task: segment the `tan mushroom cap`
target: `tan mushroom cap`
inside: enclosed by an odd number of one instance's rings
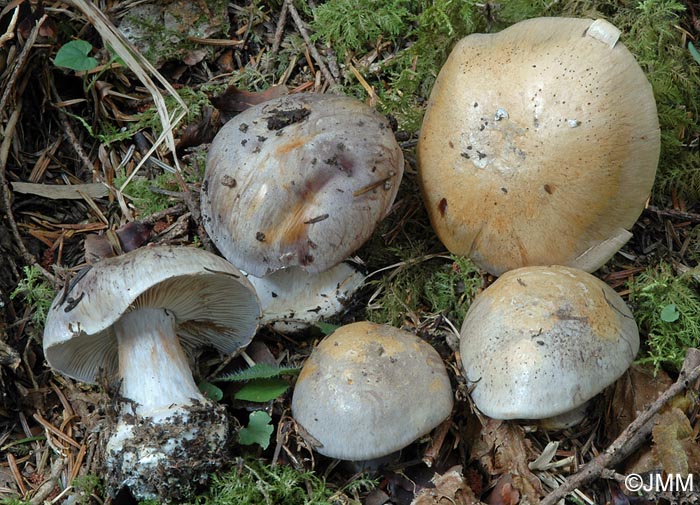
[[[437,236],[453,254],[468,255],[479,265],[495,275],[523,266],[561,264],[592,271],[604,264],[632,235],[628,232],[641,212],[653,184],[660,148],[660,132],[652,88],[631,53],[617,39],[620,31],[606,21],[568,18],[535,18],[513,25],[497,34],[473,34],[459,41],[441,70],[431,94],[418,145],[419,178],[424,200]]]
[[[244,349],[252,339],[256,331],[261,310],[254,288],[242,273],[223,258],[200,249],[188,247],[156,246],[140,248],[120,256],[102,260],[76,279],[67,292],[61,291],[53,302],[46,319],[43,342],[46,359],[53,368],[66,375],[85,382],[94,382],[101,370],[109,376],[118,371],[117,339],[112,325],[133,308],[151,307],[167,309],[174,316],[177,335],[183,347],[188,350],[208,345],[228,354]]]
[[[506,273],[480,294],[471,305],[461,329],[460,354],[466,377],[474,383],[472,397],[478,408],[488,416],[499,419],[543,419],[571,411],[596,395],[622,375],[634,360],[639,348],[639,338],[637,326],[629,309],[617,293],[601,280],[581,270],[560,266],[538,267],[522,267]]]
[[[412,334],[389,326],[366,322],[358,322],[338,328],[315,348],[307,360],[297,380],[292,401],[293,416],[319,446],[313,446],[319,453],[334,458],[357,461],[378,458],[400,450],[430,431],[448,417],[452,410],[453,396],[449,380],[441,357],[429,344]]]
[[[216,136],[210,148],[202,194],[202,211],[204,227],[222,254],[239,268],[259,278],[282,268],[297,266],[311,273],[322,272],[346,259],[365,242],[388,212],[395,198],[403,172],[403,154],[386,119],[361,101],[345,96],[306,93],[280,97],[249,108],[225,124]]]

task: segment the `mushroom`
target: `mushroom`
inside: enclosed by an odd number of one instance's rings
[[[325,339],[314,349],[304,365],[296,382],[292,402],[292,413],[316,451],[328,457],[353,461],[371,460],[396,452],[430,431],[450,415],[453,404],[453,396],[448,376],[440,356],[430,345],[411,333],[388,326],[367,322],[357,322],[339,328]]]
[[[310,273],[322,272],[344,260],[364,243],[387,213],[394,200],[403,172],[403,156],[387,120],[362,102],[349,97],[317,94],[296,94],[273,99],[249,108],[225,124],[216,136],[210,147],[202,193],[201,206],[204,227],[222,255],[242,270],[259,278],[282,268],[297,266]]]
[[[298,267],[292,267],[276,271],[262,278],[247,276],[249,280],[256,290],[260,299],[262,310],[261,324],[268,324],[278,331],[298,332],[321,320],[331,318],[343,311],[352,296],[363,284],[365,277],[357,268],[347,262],[343,262],[321,273],[311,274]]]
[[[470,256],[479,266],[496,275],[521,266],[562,264],[592,272],[604,264],[631,236],[629,230],[642,211],[653,183],[660,150],[660,132],[652,88],[633,56],[618,39],[620,31],[604,19],[538,18],[523,21],[495,34],[471,34],[456,45],[439,74],[430,97],[417,148],[419,182],[431,222],[439,238],[453,254]]]
[[[541,419],[550,427],[564,427],[579,422],[585,413],[584,405],[623,374],[634,360],[639,348],[639,333],[631,312],[619,295],[603,281],[581,270],[562,266],[534,266],[508,271],[474,299],[461,328],[460,354],[466,378],[475,384],[471,395],[477,407],[488,416],[499,419]]]
[[[102,260],[83,272],[54,300],[46,320],[43,343],[46,359],[53,369],[77,380],[94,384],[101,375],[121,381],[121,409],[116,426],[107,443],[106,462],[109,483],[115,492],[126,485],[137,498],[178,499],[185,496],[213,470],[225,454],[228,428],[224,407],[217,407],[199,392],[189,367],[186,351],[209,344],[225,354],[237,353],[248,345],[256,330],[261,309],[253,287],[239,271],[222,258],[196,248],[157,246],[137,249],[126,254]]]

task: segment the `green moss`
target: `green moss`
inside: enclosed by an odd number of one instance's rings
[[[164,173],[157,176],[153,179],[149,179],[139,176],[134,176],[123,192],[129,199],[141,216],[147,216],[168,208],[172,205],[172,197],[153,190],[158,189],[169,191],[180,191],[173,174]],[[114,187],[120,187],[126,180],[125,174],[114,178]]]
[[[330,0],[313,9],[313,18],[312,27],[314,31],[313,39],[322,41],[335,49],[343,60],[351,53],[364,53],[371,49],[372,44],[380,40],[389,40],[396,43],[400,36],[405,34],[412,17],[410,10],[411,0]]]
[[[75,492],[73,495],[74,499],[73,503],[80,505],[89,505],[93,503],[92,495],[101,496],[104,490],[100,477],[89,473],[88,475],[80,476],[74,479],[72,483]]]
[[[459,325],[464,320],[467,311],[472,301],[483,284],[483,280],[477,267],[467,258],[452,255],[452,263],[442,265],[427,281],[424,288],[424,294],[431,312],[442,314]]]
[[[406,260],[389,275],[373,282],[377,295],[367,308],[367,314],[370,321],[401,327],[408,320],[414,320],[426,314],[439,314],[448,318],[457,325],[461,324],[471,302],[482,284],[482,279],[477,269],[469,259],[450,255],[451,261],[444,256],[424,255]]]
[[[671,265],[661,262],[660,264],[650,267],[634,278],[630,285],[630,300],[635,318],[640,328],[641,335],[646,335],[646,342],[640,355],[639,362],[653,364],[656,368],[663,367],[679,370],[683,362],[687,348],[700,346],[700,285],[696,278],[700,271],[692,271],[682,275],[676,275]]]
[[[325,481],[314,473],[309,471],[299,471],[289,466],[279,465],[272,467],[258,460],[239,460],[237,467],[227,473],[213,478],[209,491],[194,502],[198,505],[257,505],[265,503],[280,504],[331,505],[339,503],[348,503],[348,498],[341,492],[330,488]],[[366,479],[358,479],[368,486],[374,484]]]
[[[18,296],[24,298],[25,302],[31,313],[31,321],[38,332],[43,326],[52,302],[56,294],[50,283],[44,278],[40,269],[35,265],[31,266],[26,266],[23,268],[24,278],[20,280],[16,287],[10,295],[11,301]]]

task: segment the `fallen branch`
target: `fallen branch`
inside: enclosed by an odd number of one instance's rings
[[[659,216],[673,219],[677,219],[685,221],[689,221],[693,223],[700,223],[700,214],[672,209],[662,209],[655,206],[649,205],[645,210],[650,213],[655,214]]]
[[[682,370],[676,382],[663,393],[652,403],[631,423],[625,429],[605,451],[580,468],[578,472],[570,476],[564,483],[542,499],[540,505],[554,505],[576,489],[586,485],[602,475],[604,471],[622,461],[622,455],[629,455],[632,442],[639,445],[646,437],[637,436],[642,432],[653,427],[654,418],[671,399],[682,392],[687,388],[692,387],[694,382],[700,378],[700,365],[695,364],[693,368],[688,371]],[[697,350],[689,349],[686,361],[697,353]]]
[[[310,52],[324,77],[330,86],[336,86],[336,81],[327,67],[305,28],[303,21],[292,2],[289,2],[288,7],[289,12],[291,15],[298,30],[305,42]]]

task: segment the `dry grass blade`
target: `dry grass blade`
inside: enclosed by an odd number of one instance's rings
[[[187,112],[187,106],[167,80],[137,51],[130,44],[102,12],[98,8],[84,0],[67,0],[67,3],[80,10],[100,34],[105,44],[110,46],[115,53],[121,58],[129,69],[133,72],[149,91],[152,97],[162,125],[162,131],[152,146],[123,184],[119,191],[123,191],[137,172],[163,142],[173,155],[178,176],[180,171],[177,159],[173,129],[183,118]],[[167,93],[175,99],[178,105],[173,111],[169,111],[165,102],[163,95],[153,80],[154,79],[164,88]],[[187,190],[183,180],[183,191]]]

